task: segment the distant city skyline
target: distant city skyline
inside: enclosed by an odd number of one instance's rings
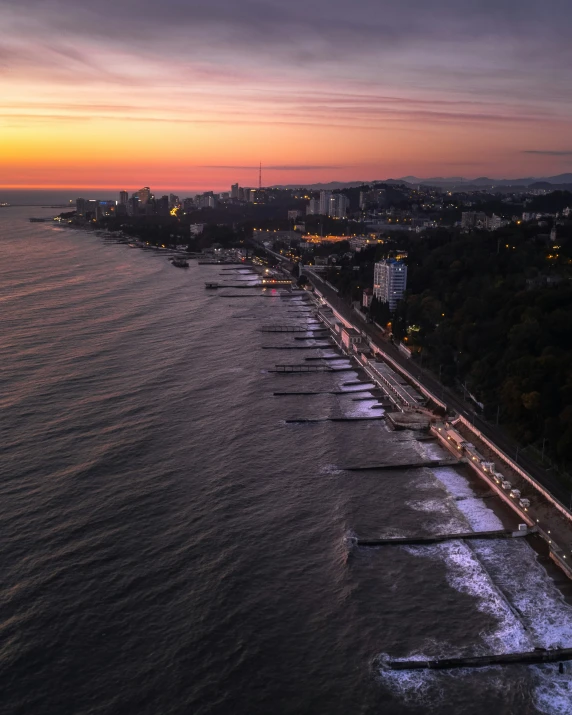
[[[357,0],[349,5],[335,0],[233,3],[228,0],[213,0],[207,4],[141,1],[134,13],[131,5],[115,2],[4,0],[0,12],[3,34],[0,122],[0,187],[31,188],[140,186],[147,183],[175,190],[227,189],[233,183],[258,187],[258,163],[262,161],[264,185],[437,175],[542,176],[572,170],[572,78],[568,70],[572,54],[569,38],[572,7],[562,0],[496,0],[435,0],[431,3],[409,0],[397,4],[381,0]]]

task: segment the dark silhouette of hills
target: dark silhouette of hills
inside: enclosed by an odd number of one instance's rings
[[[414,176],[407,176],[397,179],[393,179],[362,181],[352,181],[348,182],[336,181],[325,183],[283,185],[279,187],[287,189],[306,188],[312,190],[337,190],[345,188],[356,188],[363,185],[384,184],[396,185],[395,184],[416,186],[421,184],[427,186],[434,186],[447,189],[466,190],[483,190],[495,187],[504,188],[513,187],[527,189],[570,189],[572,185],[572,173],[564,173],[559,175],[548,177],[530,177],[511,179],[496,179],[488,177],[479,177],[472,179],[454,176],[450,177],[434,177],[422,178]]]

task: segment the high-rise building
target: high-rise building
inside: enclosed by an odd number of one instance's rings
[[[139,215],[140,211],[140,199],[135,195],[128,200],[127,209],[128,215],[135,216]]]
[[[239,185],[238,183],[231,185],[231,199],[239,200]]]
[[[168,198],[169,206],[170,208],[177,207],[180,205],[180,197],[171,193]]]
[[[329,211],[330,201],[331,195],[332,197],[332,192],[328,191],[320,191],[319,208],[319,215],[328,215]]]
[[[141,204],[141,205],[145,205],[151,199],[152,195],[151,191],[149,187],[144,187],[138,191],[134,193],[134,197],[138,198]]]
[[[338,193],[330,195],[328,210],[327,215],[337,219],[343,219],[347,218],[347,212],[349,205],[349,201],[345,194]]]
[[[97,219],[97,212],[99,204],[99,200],[78,198],[76,201],[76,209],[78,216],[87,220],[93,220]]]
[[[170,200],[170,196],[165,195],[160,198],[155,199],[155,214],[159,216],[168,216],[169,214]]]
[[[129,195],[127,191],[120,191],[120,198],[119,203],[122,205],[126,205],[128,201],[129,197]]]
[[[375,263],[374,269],[374,281],[373,292],[375,297],[380,301],[384,303],[388,303],[390,311],[394,312],[399,300],[402,300],[407,284],[407,266],[401,261],[394,259],[389,259]]]
[[[310,200],[306,208],[306,215],[318,215],[320,212],[320,203],[319,199],[310,199]]]
[[[216,205],[216,200],[212,191],[209,191],[195,197],[195,203],[198,208],[214,208]]]

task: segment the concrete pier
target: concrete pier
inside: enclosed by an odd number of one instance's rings
[[[405,462],[389,463],[374,465],[352,466],[343,467],[344,470],[349,471],[365,471],[388,470],[393,470],[419,468],[430,467],[457,466],[462,461],[454,458],[449,458],[447,459],[442,459],[424,460],[412,462]]]
[[[261,349],[272,350],[310,350],[320,348],[327,348],[331,347],[327,344],[321,344],[319,345],[306,345],[284,346],[261,346]]]
[[[287,423],[306,423],[329,422],[352,422],[375,421],[379,421],[385,419],[384,416],[361,416],[357,417],[337,417],[319,418],[307,419],[303,418],[297,419],[288,419],[284,421]]]
[[[321,330],[317,330],[310,326],[304,327],[297,325],[264,325],[261,329],[262,332],[277,333],[297,333],[320,332],[324,332]]]
[[[281,374],[296,373],[330,372],[334,370],[328,365],[292,364],[287,365],[285,364],[275,364],[275,370],[271,370],[268,372],[283,373]]]
[[[280,391],[272,393],[275,396],[304,396],[327,395],[342,395],[355,394],[353,393],[349,393],[346,391],[341,391],[336,391],[286,391],[282,392]],[[375,397],[368,397],[367,399],[375,399]],[[362,391],[355,391],[356,395],[357,394]]]
[[[568,648],[548,650],[542,648],[538,648],[532,651],[484,656],[447,658],[431,660],[395,660],[384,663],[387,668],[394,670],[446,669],[463,668],[476,668],[506,664],[529,664],[552,663],[572,660],[572,648]]]
[[[532,533],[536,533],[536,528],[519,531],[503,530],[476,532],[454,533],[437,535],[410,537],[372,538],[357,538],[355,543],[359,546],[382,546],[405,545],[424,545],[438,543],[453,540],[461,540],[504,539],[525,537]]]
[[[304,337],[298,336],[294,337],[294,340],[299,341],[303,341],[321,339],[325,339],[329,336],[325,335],[318,335],[314,336],[310,336]],[[325,331],[317,329],[314,329],[310,332],[318,333],[322,333]],[[309,332],[311,331],[306,331]],[[328,347],[330,346],[329,344]]]

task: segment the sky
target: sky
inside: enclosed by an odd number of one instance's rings
[[[259,163],[263,164],[263,185],[443,176],[510,178],[553,175],[572,171],[572,3],[568,0],[332,0],[161,0],[2,0],[0,7],[0,188],[57,188],[92,187],[134,190],[144,185],[177,191],[228,190],[231,183],[257,186]]]

